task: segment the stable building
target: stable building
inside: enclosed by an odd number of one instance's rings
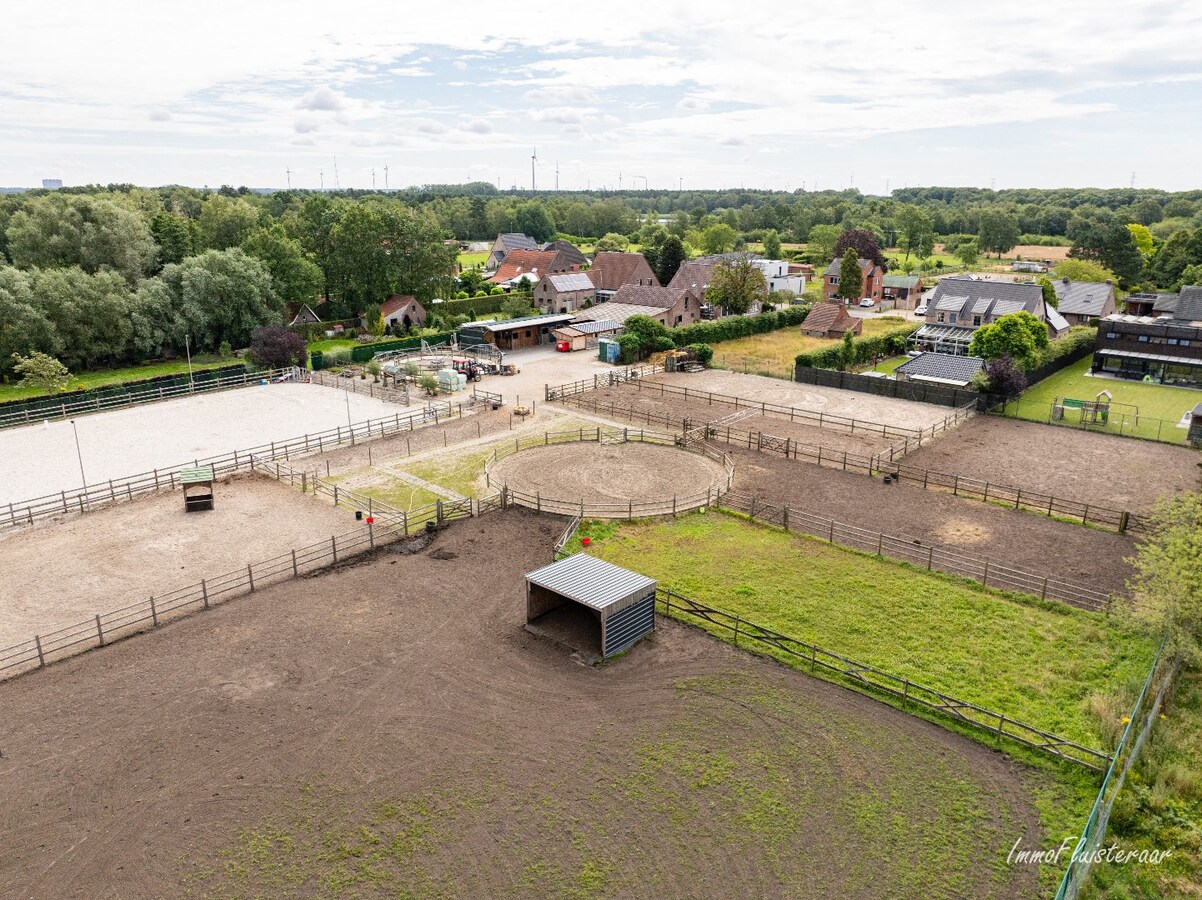
[[[515,350],[554,342],[554,330],[569,323],[577,314],[565,313],[561,314],[529,316],[506,321],[489,320],[466,323],[458,328],[459,343],[469,346],[489,343],[501,350]]]
[[[597,659],[609,658],[627,650],[640,639],[653,632],[655,625],[655,601],[657,584],[655,580],[581,552],[526,574],[527,602],[526,628],[531,632],[549,637],[590,658]]]

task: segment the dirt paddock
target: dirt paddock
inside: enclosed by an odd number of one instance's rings
[[[72,625],[168,589],[179,588],[356,528],[353,514],[259,475],[247,475],[215,485],[215,510],[185,514],[181,491],[164,492],[19,529],[0,532],[0,647],[6,647],[63,626]]]
[[[865,698],[715,641],[697,630],[668,621],[619,661],[595,668],[576,664],[561,648],[523,632],[523,573],[544,564],[563,522],[514,511],[452,526],[420,550],[398,544],[338,571],[271,587],[162,628],[0,685],[6,725],[0,762],[0,880],[8,896],[195,897],[422,895],[457,897],[637,896],[1031,897],[1037,890],[1035,866],[1005,866],[1007,848],[1040,842],[1034,803],[1042,778],[995,751]]]
[[[532,448],[504,457],[492,465],[490,475],[493,484],[506,486],[523,493],[565,500],[589,502],[670,500],[674,496],[689,497],[726,488],[724,467],[718,461],[677,448],[635,442],[622,444],[573,443]]]
[[[1134,553],[1134,540],[1128,536],[1072,525],[1027,512],[1021,512],[904,483],[885,485],[881,479],[800,462],[772,454],[732,449],[736,464],[735,489],[812,514],[878,532],[953,549],[980,558],[1070,580],[1098,590],[1122,592],[1131,569],[1123,560]]]
[[[953,474],[960,474],[1082,502],[1124,510],[1140,510],[1151,506],[1156,497],[1184,490],[1199,489],[1202,453],[1188,448],[994,416],[977,416],[907,456],[902,464]]]

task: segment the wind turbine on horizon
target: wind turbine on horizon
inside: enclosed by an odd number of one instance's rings
[[[532,175],[531,186],[532,197],[536,192],[535,166],[537,161],[536,146],[533,150],[531,158],[531,171]]]

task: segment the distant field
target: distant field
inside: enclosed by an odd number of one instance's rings
[[[720,368],[792,378],[794,360],[799,353],[812,351],[840,343],[836,340],[811,338],[801,335],[798,326],[791,326],[767,333],[723,342],[714,346],[715,353],[713,364]],[[878,318],[863,319],[863,335],[873,335],[905,324],[905,320],[895,316],[882,316]]]
[[[667,523],[587,523],[579,534],[591,537],[590,553],[660,580],[662,586],[760,624],[1006,714],[1093,747],[1105,747],[1116,726],[1131,687],[1140,683],[1154,654],[1153,641],[1124,627],[1120,619],[1060,606],[1020,601],[986,588],[857,553],[722,514],[695,514]],[[972,640],[949,640],[948,635],[972,635]]]
[[[1019,402],[1008,406],[1006,415],[1042,422],[1050,420],[1052,402],[1058,397],[1092,401],[1104,390],[1112,393],[1114,405],[1106,425],[1098,424],[1097,428],[1109,433],[1131,435],[1175,443],[1185,441],[1186,429],[1176,427],[1183,415],[1202,401],[1202,390],[1110,378],[1089,376],[1092,357],[1087,357],[1035,385],[1022,395]],[[1081,415],[1080,411],[1068,409],[1064,421],[1070,424],[1079,424]]]
[[[476,266],[483,265],[490,255],[490,252],[472,252],[470,253],[459,253],[457,259],[461,269],[465,270]]]
[[[67,390],[91,389],[167,375],[186,374],[189,370],[187,360],[77,373],[73,374]],[[16,384],[1,384],[0,389],[0,401],[6,401],[48,396],[48,392],[22,387]],[[192,371],[200,371],[238,363],[238,359],[218,359],[210,357],[199,357],[192,360]]]

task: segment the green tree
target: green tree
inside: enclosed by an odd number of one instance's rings
[[[954,252],[956,256],[966,267],[973,265],[978,261],[980,250],[977,240],[973,239],[958,243]]]
[[[1143,224],[1128,224],[1126,227],[1131,233],[1137,248],[1145,261],[1151,258],[1154,252],[1154,240],[1151,232],[1147,226]]]
[[[1036,282],[1041,286],[1044,301],[1047,306],[1054,308],[1058,308],[1058,299],[1053,282],[1046,276],[1041,275],[1036,278]]]
[[[198,231],[202,247],[215,250],[224,250],[241,245],[251,234],[259,224],[259,212],[243,198],[233,198],[218,194],[208,196],[203,204],[198,220]]]
[[[71,375],[66,366],[52,356],[33,350],[28,356],[12,353],[14,372],[21,376],[20,386],[35,389],[41,394],[60,390],[70,382]]]
[[[125,358],[132,348],[133,328],[130,313],[131,296],[128,283],[116,272],[87,273],[77,267],[57,269],[42,269],[31,272],[32,292],[42,313],[52,324],[61,341],[61,358],[72,367],[89,367],[112,364]]]
[[[846,330],[843,334],[838,356],[838,369],[841,371],[849,371],[855,364],[857,355],[852,331]]]
[[[853,229],[845,229],[840,235],[835,245],[834,250],[835,255],[842,257],[848,249],[853,249],[859,258],[871,261],[882,268],[886,268],[886,261],[875,233],[868,229],[857,228]]]
[[[158,248],[158,270],[167,264],[178,263],[195,252],[194,236],[191,222],[184,217],[160,210],[151,221],[151,231]]]
[[[730,251],[734,246],[739,234],[727,224],[719,223],[710,226],[703,231],[701,236],[702,248],[706,254],[718,254]]]
[[[272,369],[294,366],[305,366],[307,362],[306,342],[300,335],[281,325],[268,325],[255,328],[251,335],[248,355],[255,364],[261,367]]]
[[[983,253],[996,253],[999,258],[1017,245],[1020,235],[1020,230],[1016,219],[1010,214],[999,209],[987,209],[981,214],[978,225],[978,245]]]
[[[774,229],[770,229],[763,235],[763,240],[764,254],[766,258],[775,260],[780,258],[781,250],[781,240],[778,232]]]
[[[993,323],[982,326],[973,333],[968,354],[990,360],[1007,355],[1026,372],[1034,367],[1040,358],[1040,351],[1047,347],[1049,342],[1047,328],[1039,319],[1027,312],[1022,311],[1002,316]]]
[[[825,265],[835,257],[835,247],[842,233],[842,229],[835,225],[815,225],[810,228],[807,239],[807,251],[809,256],[814,262]]]
[[[307,257],[299,241],[289,236],[282,225],[274,224],[269,227],[256,229],[242,244],[242,249],[249,255],[261,260],[271,274],[276,293],[287,302],[296,304],[312,302],[318,295],[323,286],[323,276],[319,267]]]
[[[611,232],[606,234],[596,242],[595,249],[599,252],[624,251],[628,248],[629,242],[626,236]]]
[[[517,229],[540,243],[550,241],[556,234],[555,224],[547,210],[541,202],[535,201],[530,201],[518,205],[515,211],[515,217]]]
[[[167,266],[160,277],[171,299],[180,311],[180,323],[192,337],[193,347],[214,352],[224,340],[236,347],[246,347],[254,330],[262,325],[283,325],[284,302],[275,291],[271,275],[261,261],[235,247],[224,251],[211,250],[189,258],[180,264]]]
[[[721,307],[727,314],[740,315],[747,313],[754,303],[766,301],[768,290],[767,281],[762,271],[754,265],[750,258],[744,255],[732,261],[725,261],[715,266],[705,293],[707,302]]]
[[[49,317],[45,313],[35,298],[30,275],[12,267],[0,266],[0,372],[10,369],[13,355],[27,355],[33,351],[39,351],[53,356],[61,352],[61,340]]]
[[[895,223],[898,229],[899,245],[906,253],[905,261],[907,264],[912,253],[922,258],[929,254],[934,242],[934,230],[931,218],[917,206],[907,204],[900,207],[895,217]]]
[[[1202,663],[1202,494],[1191,490],[1160,498],[1147,518],[1150,533],[1139,544],[1132,562],[1135,573],[1129,584],[1130,592],[1126,607],[1128,614],[1164,635],[1169,658],[1178,660],[1194,670]]]
[[[17,268],[63,268],[77,266],[89,274],[108,271],[117,272],[132,285],[145,276],[154,263],[158,251],[148,225],[138,214],[108,199],[79,195],[52,194],[31,200],[25,208],[12,216],[7,229],[8,252]]]
[[[661,284],[665,286],[669,284],[683,263],[687,258],[683,244],[679,237],[673,234],[666,238],[660,249],[656,274]]]
[[[424,374],[418,377],[418,384],[421,389],[425,391],[427,395],[432,396],[437,395],[439,388],[438,380],[434,375],[428,374]]]
[[[863,295],[863,272],[860,266],[857,251],[849,247],[843,255],[840,267],[840,275],[838,288],[836,296],[845,300],[855,300]]]
[[[1088,260],[1070,258],[1062,261],[1052,270],[1054,276],[1061,279],[1066,278],[1072,281],[1094,282],[1101,283],[1109,281],[1118,282],[1115,274],[1098,263]]]

